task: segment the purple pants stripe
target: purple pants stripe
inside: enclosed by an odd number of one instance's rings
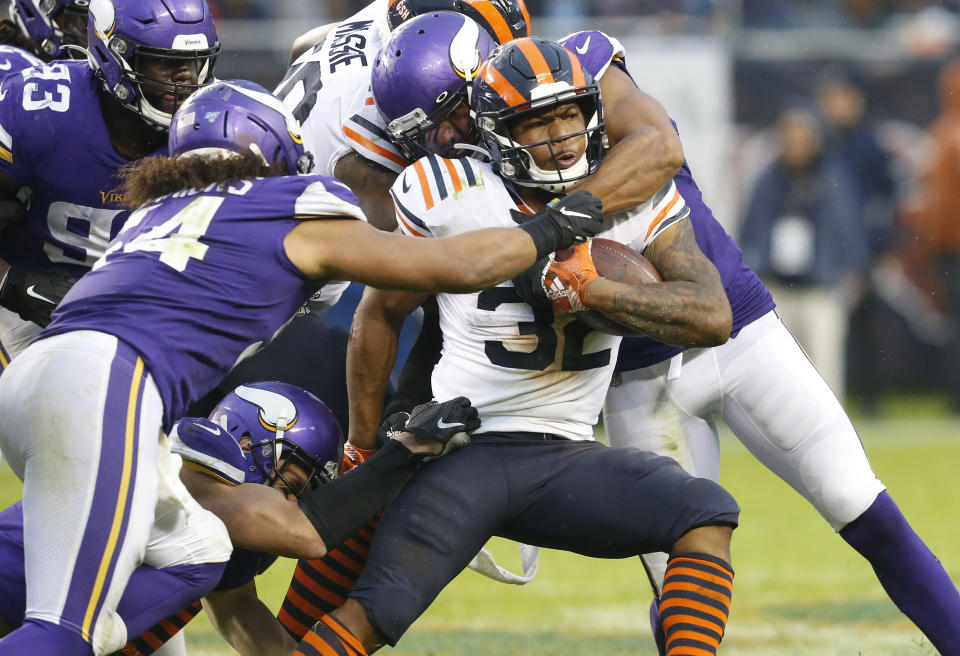
[[[93,499],[61,620],[79,626],[85,640],[90,641],[123,544],[136,481],[140,412],[146,375],[143,362],[134,351],[118,340],[118,347],[111,366],[104,409],[100,453]]]

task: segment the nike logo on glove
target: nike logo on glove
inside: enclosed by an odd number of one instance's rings
[[[440,429],[446,429],[451,428],[462,427],[466,426],[462,423],[448,423],[441,419],[439,419],[436,426]]]
[[[221,433],[219,426],[215,429],[211,428],[206,425],[195,422],[192,422],[194,426],[198,427],[218,437]]]
[[[572,211],[562,206],[559,210],[562,214],[569,216],[573,216],[586,218],[590,218],[590,215],[582,213]]]
[[[57,305],[56,301],[42,295],[35,291],[36,285],[32,285],[26,288],[26,294],[31,297],[41,300],[52,305]]]
[[[576,52],[581,55],[585,54],[587,52],[592,35],[589,35],[586,41],[582,45],[575,48]]]

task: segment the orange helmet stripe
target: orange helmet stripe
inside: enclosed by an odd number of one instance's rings
[[[581,87],[585,85],[585,78],[582,66],[578,58],[568,49],[564,48],[568,57],[570,58],[571,68],[573,77],[572,82],[574,87]]]
[[[466,3],[479,12],[483,18],[493,29],[500,44],[506,43],[513,40],[513,35],[509,25],[504,18],[491,4],[488,0],[465,0]]]
[[[529,14],[527,9],[523,0],[515,0],[520,7],[525,24],[526,28],[525,36],[527,37],[531,36],[531,22]]]
[[[482,67],[478,74],[504,101],[510,107],[526,103],[527,100],[488,60]]]
[[[529,39],[519,39],[515,43],[530,65],[538,84],[553,83],[555,81],[550,68],[545,59],[542,53],[533,40]]]

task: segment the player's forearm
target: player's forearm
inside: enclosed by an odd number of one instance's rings
[[[376,434],[379,424],[389,376],[395,362],[402,319],[391,318],[381,306],[372,297],[373,292],[366,292],[355,313],[347,348],[346,374],[349,414],[349,441],[355,446],[362,449],[376,449]]]
[[[442,241],[441,258],[434,263],[437,269],[437,290],[452,293],[468,293],[490,288],[513,277],[528,268],[537,260],[538,254],[534,240],[525,230],[493,228],[466,233],[434,242],[439,246]]]
[[[603,202],[604,213],[612,213],[632,208],[649,200],[676,175],[683,163],[683,153],[678,140],[653,127],[644,127],[635,131],[609,151],[597,172],[584,181],[571,188],[570,192],[581,190],[589,191]]]
[[[632,286],[599,277],[587,287],[584,302],[591,309],[598,310],[612,320],[662,342],[687,347],[704,347],[722,344],[729,338],[732,320],[730,306],[722,287],[697,282],[675,281],[642,286]]]
[[[204,609],[217,630],[232,647],[243,656],[287,656],[295,651],[296,644],[268,608],[257,598],[231,591],[211,592],[203,601]]]
[[[243,484],[230,490],[229,506],[207,507],[224,521],[232,542],[235,547],[275,554],[285,557],[311,559],[320,558],[326,554],[326,546],[314,529],[312,524],[295,503],[287,499],[278,491],[260,484]],[[201,505],[208,506],[201,498]]]

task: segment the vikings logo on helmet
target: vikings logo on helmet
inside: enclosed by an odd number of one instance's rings
[[[430,152],[424,143],[428,133],[450,117],[464,104],[469,104],[469,90],[483,62],[495,46],[494,41],[472,20],[463,14],[441,11],[416,17],[400,26],[382,47],[375,60],[371,77],[371,86],[376,105],[387,127],[388,136],[409,161],[413,161]]]
[[[289,490],[298,496],[316,485],[330,481],[338,475],[343,452],[344,438],[337,422],[329,408],[316,397],[305,390],[281,382],[260,382],[240,386],[222,400],[210,415],[210,419],[239,439],[250,436],[250,456],[256,469],[266,482],[276,478],[283,481]],[[293,466],[299,467],[306,476],[302,485],[294,486],[285,474]]]
[[[292,401],[287,397],[269,389],[241,386],[236,389],[234,393],[240,398],[257,407],[260,425],[267,430],[276,433],[281,434],[295,425],[297,421],[297,410]]]

